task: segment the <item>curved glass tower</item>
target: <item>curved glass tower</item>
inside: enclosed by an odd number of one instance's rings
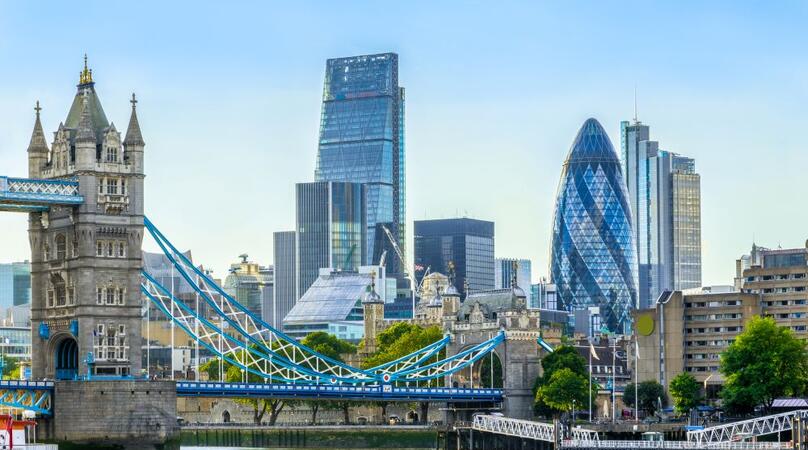
[[[628,197],[620,162],[605,131],[597,120],[590,118],[581,127],[564,162],[558,189],[554,216],[551,258],[551,277],[556,286],[558,300],[564,308],[570,311],[596,306],[600,308],[601,321],[611,332],[630,333],[630,312],[637,302],[637,275],[635,250]]]

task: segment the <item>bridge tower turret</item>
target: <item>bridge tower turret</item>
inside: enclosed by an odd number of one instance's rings
[[[27,150],[28,154],[29,168],[29,177],[34,178],[40,178],[42,170],[48,160],[49,149],[47,143],[40,120],[40,114],[41,108],[37,100],[35,109],[36,113],[36,118],[29,146]]]
[[[47,211],[30,213],[29,236],[32,252],[32,374],[34,378],[71,378],[87,374],[90,367],[98,375],[139,375],[141,368],[141,297],[140,293],[141,245],[143,234],[143,142],[136,117],[130,118],[130,129],[136,128],[137,132],[125,147],[115,125],[108,122],[95,89],[95,84],[85,56],[85,63],[73,102],[65,122],[58,127],[48,159],[47,147],[40,142],[41,127],[38,110],[34,134],[29,151],[29,174],[38,178],[56,180],[77,180],[84,203],[74,207],[53,207]]]

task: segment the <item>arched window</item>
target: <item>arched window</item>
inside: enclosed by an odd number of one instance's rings
[[[60,234],[55,237],[57,256],[57,260],[64,260],[66,257],[66,236]]]
[[[122,258],[126,256],[125,245],[125,243],[123,242],[119,242],[118,247],[118,257],[120,257]]]

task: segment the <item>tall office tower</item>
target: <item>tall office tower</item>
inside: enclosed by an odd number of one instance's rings
[[[31,303],[31,266],[29,261],[4,264],[0,264],[0,308],[7,308]]]
[[[472,291],[493,289],[495,285],[494,242],[494,222],[463,218],[414,221],[415,244],[415,272],[417,284],[420,284],[428,269],[433,273],[449,274],[450,262],[454,267],[456,288],[465,296],[466,286]],[[524,289],[529,289],[526,285]]]
[[[599,307],[603,324],[613,332],[630,333],[631,317],[630,313],[637,303],[637,276],[635,248],[626,188],[619,160],[605,131],[597,120],[590,118],[582,125],[564,162],[559,184],[554,216],[551,255],[551,282],[555,284],[559,306],[571,312],[592,307]]]
[[[404,133],[404,88],[398,85],[398,55],[391,53],[332,59],[327,60],[323,97],[317,165],[315,181],[338,181],[363,183],[367,185],[367,227],[364,264],[377,264],[383,252],[387,250],[386,265],[389,276],[403,280],[404,276],[395,276],[407,269],[401,265],[382,227],[388,228],[402,253],[406,253],[405,164]]]
[[[667,290],[680,290],[701,286],[700,199],[700,176],[696,173],[694,160],[660,149],[658,142],[649,140],[649,127],[636,120],[621,122],[622,163],[626,178],[638,257],[638,288],[640,307],[649,308],[661,293]]]
[[[517,285],[521,287],[527,295],[526,303],[530,308],[534,303],[532,298],[531,285],[531,262],[529,259],[495,258],[495,282],[494,289],[510,288],[513,280],[514,272],[514,268],[516,271],[516,279]]]
[[[356,270],[366,259],[365,247],[366,237],[366,186],[359,183],[321,181],[296,184],[296,213],[297,235],[296,249],[297,277],[297,295],[301,298],[318,277],[320,268],[331,268],[339,270]]]
[[[297,287],[296,278],[296,231],[273,232],[275,281],[273,287],[273,304],[271,310],[269,310],[266,322],[277,329],[281,329],[285,317],[292,308],[299,297],[296,292]]]

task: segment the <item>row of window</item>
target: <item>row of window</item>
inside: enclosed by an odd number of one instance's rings
[[[98,183],[99,189],[99,194],[116,195],[126,195],[126,180],[122,178],[101,178]]]
[[[794,274],[780,274],[774,275],[752,276],[745,277],[747,282],[764,281],[782,280],[799,279],[806,279],[806,273],[796,273]]]
[[[52,256],[50,245],[46,242],[43,247],[43,257],[44,261],[49,261],[53,256],[58,260],[65,260],[67,257],[67,237],[63,234],[58,234],[54,239],[56,250],[56,254]],[[71,248],[71,257],[75,258],[78,254],[78,241],[73,238]]]
[[[699,367],[686,367],[686,371],[689,372],[708,372],[706,371],[714,372],[718,372],[718,366],[711,366],[707,367],[701,366]]]
[[[126,327],[122,324],[115,325],[97,324],[94,334],[94,346],[93,351],[95,359],[104,361],[113,360],[128,360],[128,352],[129,348],[126,338]]]
[[[720,354],[718,353],[698,353],[696,354],[687,354],[686,357],[687,359],[702,360],[716,360],[720,359]]]
[[[126,296],[126,288],[115,286],[106,286],[104,287],[97,287],[97,299],[96,303],[99,305],[124,305]]]
[[[51,307],[71,306],[76,304],[75,286],[66,286],[63,284],[58,284],[56,285],[51,285],[46,294],[47,307],[53,308]]]
[[[762,304],[767,307],[785,306],[796,305],[806,305],[806,299],[798,299],[796,300],[790,300],[770,301],[766,301]]]
[[[783,313],[771,314],[767,314],[767,316],[772,317],[776,319],[795,319],[804,318],[806,317],[806,313],[802,312],[794,312],[790,313]]]
[[[753,289],[747,290],[752,293],[760,293],[761,291],[765,294],[779,293],[802,292],[806,292],[806,286],[800,286],[796,287],[779,287],[775,288]]]
[[[736,326],[730,326],[728,327],[720,327],[698,328],[689,328],[685,330],[689,334],[714,333],[723,332],[740,332],[742,327]]]
[[[689,347],[692,346],[702,346],[721,347],[725,347],[731,345],[734,341],[734,339],[730,339],[726,340],[706,340],[686,341],[685,345]]]
[[[101,257],[109,257],[126,258],[127,246],[125,241],[117,241],[98,240],[96,247],[96,256]]]
[[[690,315],[686,316],[686,320],[703,321],[710,320],[710,321],[714,320],[737,319],[742,317],[742,314],[738,313],[726,313],[722,314],[718,314],[696,315]]]
[[[737,306],[741,304],[741,300],[726,300],[722,301],[696,302],[685,302],[685,308],[698,308],[707,307],[711,308],[715,307],[732,306]]]

